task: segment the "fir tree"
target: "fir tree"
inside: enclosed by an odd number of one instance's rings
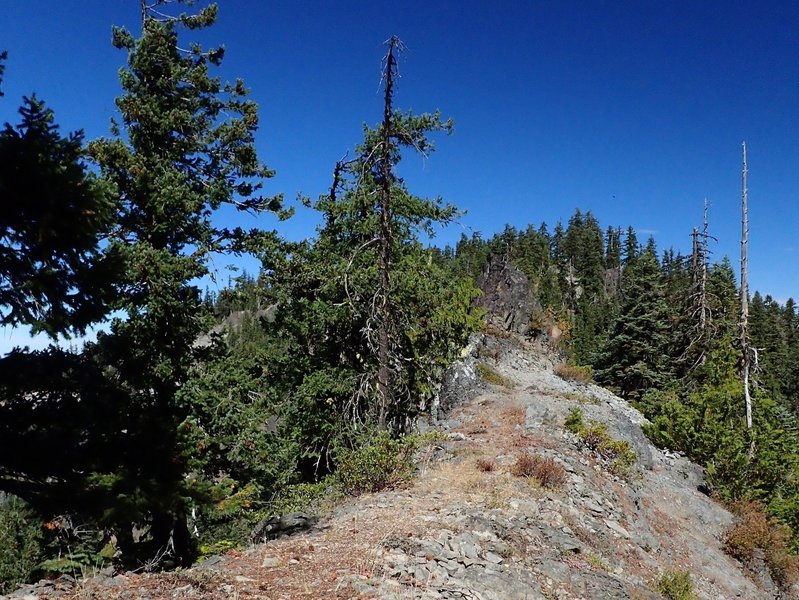
[[[668,381],[669,371],[666,352],[668,341],[668,308],[665,301],[664,289],[659,262],[653,250],[650,246],[626,270],[619,316],[611,324],[607,342],[600,351],[595,364],[597,381],[608,385],[626,399],[637,400],[649,389],[660,387]]]
[[[258,121],[256,105],[248,99],[244,82],[223,83],[209,73],[223,59],[223,48],[204,50],[196,43],[184,52],[178,43],[179,28],[198,29],[212,25],[217,15],[215,4],[195,14],[162,18],[156,7],[143,5],[142,35],[137,40],[123,28],[114,28],[113,45],[128,52],[128,66],[119,73],[124,94],[117,100],[123,123],[112,127],[113,137],[92,142],[88,147],[106,180],[116,188],[119,197],[118,226],[110,242],[123,261],[117,308],[123,313],[112,322],[110,333],[101,336],[93,350],[110,371],[118,389],[120,409],[130,416],[125,435],[130,452],[120,455],[116,469],[97,478],[118,499],[107,515],[115,523],[145,520],[151,525],[151,544],[162,552],[170,550],[180,563],[192,558],[186,523],[189,499],[201,492],[192,489],[178,433],[192,408],[176,401],[176,394],[187,379],[198,352],[193,343],[208,324],[196,280],[209,272],[207,262],[210,253],[242,248],[248,242],[243,232],[216,228],[210,217],[224,203],[243,210],[279,209],[279,199],[259,196],[260,180],[273,174],[257,158],[253,142]]]
[[[99,243],[110,227],[112,203],[106,189],[88,173],[83,160],[83,134],[79,131],[62,138],[50,109],[34,96],[26,99],[19,111],[23,120],[16,127],[6,124],[0,135],[0,323],[6,325],[29,324],[33,333],[44,332],[53,337],[59,334],[82,333],[86,327],[104,317],[110,287],[109,276],[113,270],[108,253],[101,251]]]

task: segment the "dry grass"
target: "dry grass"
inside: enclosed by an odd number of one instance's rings
[[[512,474],[517,477],[531,478],[538,482],[544,488],[552,489],[561,487],[566,482],[566,472],[563,466],[550,457],[543,457],[526,452],[519,455],[511,470]]]
[[[479,362],[476,367],[478,373],[481,378],[488,383],[499,386],[509,390],[515,388],[515,383],[484,362]]]
[[[593,372],[590,366],[571,365],[564,363],[554,366],[554,374],[567,381],[571,381],[577,383],[591,383],[593,380]]]
[[[509,331],[503,328],[501,328],[489,322],[486,322],[483,327],[483,332],[488,335],[501,339],[511,339],[515,336]]]
[[[526,409],[522,406],[513,402],[502,408],[500,412],[500,420],[504,423],[510,425],[515,425],[524,426],[526,418]]]
[[[477,469],[483,472],[491,472],[496,470],[496,463],[493,459],[487,458],[478,458],[476,462]]]

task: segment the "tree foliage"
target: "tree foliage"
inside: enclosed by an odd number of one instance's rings
[[[100,243],[109,228],[112,216],[112,203],[106,187],[88,173],[84,158],[82,133],[78,131],[62,138],[51,110],[40,100],[33,96],[25,99],[20,109],[21,121],[16,127],[7,123],[0,133],[0,322],[4,325],[28,325],[33,333],[45,332],[53,338],[59,334],[81,333],[105,314],[109,289],[108,280],[113,268],[109,253],[101,251]]]

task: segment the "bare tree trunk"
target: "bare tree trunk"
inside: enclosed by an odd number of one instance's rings
[[[697,228],[694,228],[691,235],[692,239],[691,271],[692,279],[692,287],[694,291],[699,286],[699,257],[700,253],[699,244],[699,232]]]
[[[708,202],[706,197],[704,201],[703,218],[703,227],[701,247],[701,255],[702,259],[701,268],[700,291],[700,326],[703,336],[707,328],[709,311],[707,301],[707,278],[708,272],[709,250],[708,237],[709,239],[708,226]]]
[[[378,424],[381,429],[386,428],[388,411],[391,404],[390,369],[389,358],[390,350],[389,327],[391,318],[389,301],[390,291],[391,207],[390,201],[392,182],[392,108],[393,86],[397,65],[395,53],[400,48],[400,40],[393,35],[388,41],[388,50],[385,60],[383,79],[385,88],[384,99],[384,113],[381,145],[380,228],[378,267],[379,274],[378,303]]]
[[[748,288],[747,277],[748,273],[747,258],[748,234],[748,202],[746,145],[744,141],[742,145],[742,225],[741,248],[741,310],[740,321],[741,365],[741,372],[746,408],[746,421],[747,429],[751,431],[752,427],[752,405],[749,386],[749,381],[751,362],[748,335]]]

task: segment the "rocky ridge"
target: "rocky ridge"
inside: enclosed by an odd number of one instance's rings
[[[364,496],[336,508],[308,531],[207,560],[193,569],[167,574],[130,574],[20,588],[14,598],[166,598],[309,599],[338,598],[519,600],[524,599],[658,599],[654,583],[664,572],[690,572],[697,598],[712,600],[735,598],[757,600],[782,597],[765,575],[748,574],[722,551],[721,538],[735,517],[701,492],[702,470],[684,457],[654,449],[641,432],[642,416],[625,402],[600,387],[564,381],[553,373],[556,358],[507,333],[475,337],[455,379],[472,397],[431,426],[442,430],[447,440],[420,457],[420,474],[409,488]],[[637,459],[632,471],[622,476],[610,473],[607,462],[586,448],[579,438],[564,428],[565,417],[577,406],[587,419],[606,424],[610,435],[633,446]],[[566,476],[562,485],[549,489],[511,473],[522,452],[550,458],[562,466]],[[490,385],[478,380],[476,364],[500,374],[504,385]]]

